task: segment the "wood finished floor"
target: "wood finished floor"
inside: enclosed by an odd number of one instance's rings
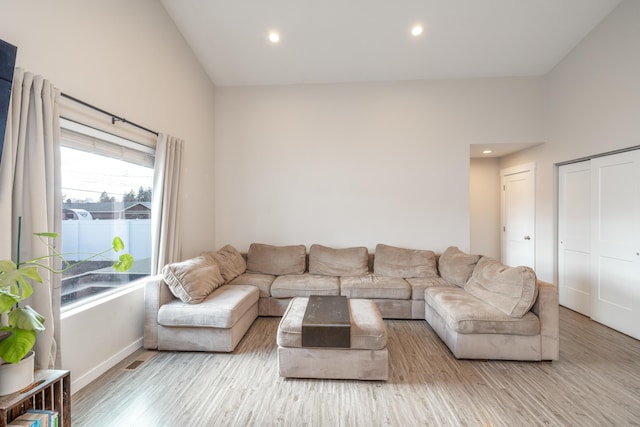
[[[640,425],[640,341],[621,334],[567,309],[561,307],[560,360],[552,362],[457,361],[425,321],[386,320],[390,358],[390,379],[386,382],[284,379],[278,376],[275,337],[279,318],[258,318],[233,353],[138,352],[72,397],[72,421],[74,426],[416,426],[420,425],[483,426],[611,426]],[[146,360],[133,371],[125,368],[137,360]]]

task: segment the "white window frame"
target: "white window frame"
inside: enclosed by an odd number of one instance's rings
[[[102,155],[152,168],[154,167],[155,153],[155,146],[151,146],[148,141],[144,142],[137,142],[66,118],[60,117],[61,146],[79,150],[98,155]],[[69,317],[75,313],[83,311],[107,302],[119,296],[140,289],[143,279],[136,279],[126,284],[93,296],[87,297],[63,307],[61,305],[61,312],[63,318]]]

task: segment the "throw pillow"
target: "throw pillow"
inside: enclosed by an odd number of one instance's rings
[[[368,249],[365,247],[357,247],[336,249],[316,244],[309,248],[309,273],[313,274],[331,276],[358,276],[368,274]]]
[[[448,281],[461,287],[465,285],[471,276],[481,255],[474,255],[465,253],[454,246],[449,246],[439,258],[438,265],[441,277]]]
[[[195,304],[202,302],[210,293],[225,282],[220,272],[218,265],[205,257],[200,256],[184,261],[165,265],[162,270],[163,279],[170,289],[174,296],[186,303]]]
[[[247,270],[254,273],[259,273],[272,275],[303,274],[306,268],[306,247],[303,245],[279,246],[274,246],[266,244],[252,243],[247,254]]]
[[[537,279],[533,270],[529,267],[522,266],[514,267],[508,267],[496,260],[488,257],[482,257],[474,270],[471,278],[464,287],[465,291],[488,304],[500,310],[511,317],[520,318],[530,310],[538,295]]]
[[[247,266],[244,258],[232,245],[227,245],[215,252],[205,252],[203,255],[212,259],[216,263],[218,264],[221,273],[226,283],[231,281],[246,271]]]
[[[429,250],[419,250],[400,248],[382,244],[377,244],[374,261],[374,270],[375,274],[381,276],[407,278],[422,278],[437,277],[436,257],[434,252]]]

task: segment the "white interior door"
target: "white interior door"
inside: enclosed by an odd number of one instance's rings
[[[502,263],[511,266],[526,266],[535,268],[535,168],[526,166],[523,170],[512,173],[501,171],[502,177]]]
[[[560,166],[559,171],[559,179],[558,244],[558,279],[560,304],[585,315],[590,317],[591,279],[590,274],[591,252],[590,248],[591,242],[591,165],[589,161]]]
[[[632,336],[640,339],[640,150],[592,159],[591,181],[592,191],[591,213],[592,219],[591,247],[592,251],[591,262],[592,279],[591,312],[592,319]]]

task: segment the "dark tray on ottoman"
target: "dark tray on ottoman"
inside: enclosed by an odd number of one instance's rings
[[[302,323],[302,347],[319,347],[350,348],[350,330],[351,326],[349,308],[347,298],[343,296],[310,296]]]

